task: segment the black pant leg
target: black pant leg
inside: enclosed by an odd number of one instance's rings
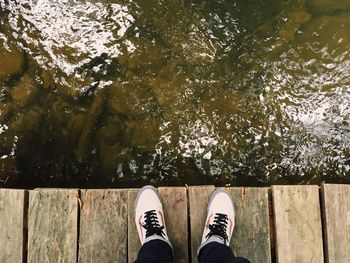
[[[217,242],[210,242],[201,249],[198,256],[198,259],[200,263],[250,263],[250,261],[244,258],[236,257],[234,255],[230,247],[227,246],[223,244],[221,244]]]
[[[164,241],[160,240],[156,239],[158,240],[152,240],[148,242],[144,243],[144,244],[140,249],[137,260],[136,259],[135,263],[171,263],[172,261],[172,249],[169,245],[169,244]]]

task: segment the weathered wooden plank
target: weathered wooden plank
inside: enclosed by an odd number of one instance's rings
[[[236,255],[247,258],[252,262],[259,262],[263,263],[271,262],[270,234],[269,213],[268,188],[248,188],[238,187],[236,188],[226,188],[225,190],[231,195],[235,208],[235,227],[230,245]]]
[[[165,220],[168,235],[173,247],[174,253],[174,263],[183,263],[188,262],[188,222],[187,195],[187,191],[186,187],[162,187],[158,189],[162,200]]]
[[[81,197],[82,205],[80,219],[79,257],[79,262],[127,262],[127,190],[81,190]]]
[[[289,262],[293,263],[300,262],[320,263],[324,262],[323,251],[321,216],[320,208],[319,191],[318,186],[272,186],[276,236],[276,246],[277,262],[282,263]]]
[[[28,262],[76,262],[77,248],[77,239],[78,195],[78,190],[49,190],[42,189],[30,191],[29,194],[28,224]]]
[[[128,262],[134,262],[136,259],[141,245],[135,224],[134,213],[135,202],[137,195],[139,189],[131,189],[129,190],[128,191]]]
[[[215,188],[214,186],[195,186],[193,187],[189,187],[188,191],[189,197],[189,207],[191,235],[191,254],[192,262],[197,262],[197,250],[200,245],[206,217],[207,213],[207,208],[210,197]]]
[[[4,189],[0,189],[0,256],[0,262],[23,262],[23,244],[24,224],[25,210],[24,212],[25,204],[25,190]]]
[[[325,231],[325,248],[326,260],[330,263],[346,263],[350,261],[350,190],[350,185],[336,185],[326,184],[322,186],[323,212]]]

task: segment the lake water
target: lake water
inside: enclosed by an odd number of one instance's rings
[[[202,0],[124,0],[117,1],[97,0],[0,0],[0,187],[129,187],[147,184],[162,185],[206,184],[225,185],[317,184],[323,182],[350,183],[350,2],[346,0]]]

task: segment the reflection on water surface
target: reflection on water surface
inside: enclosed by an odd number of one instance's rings
[[[96,0],[81,1],[65,0],[24,0],[18,1],[0,0],[0,186],[35,187],[44,186],[117,187],[134,186],[149,183],[160,185],[200,184],[233,185],[256,185],[333,182],[350,182],[350,5],[347,0],[219,1],[176,0],[154,1],[138,0],[118,1]]]

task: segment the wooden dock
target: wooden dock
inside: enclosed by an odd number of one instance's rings
[[[134,262],[140,246],[134,222],[134,205],[137,189],[106,189],[94,190],[72,189],[44,189],[26,190],[0,189],[0,263],[33,262]],[[236,255],[246,257],[253,262],[306,263],[315,262],[346,263],[350,262],[350,185],[336,185],[326,184],[321,186],[314,185],[302,186],[273,186],[269,188],[250,188],[234,187],[226,188],[230,193],[234,201],[236,209],[236,226],[230,246],[232,247]],[[196,255],[200,242],[206,214],[206,206],[215,186],[195,186],[193,187],[160,187],[159,191],[163,202],[168,233],[174,248],[174,262],[197,262]]]

